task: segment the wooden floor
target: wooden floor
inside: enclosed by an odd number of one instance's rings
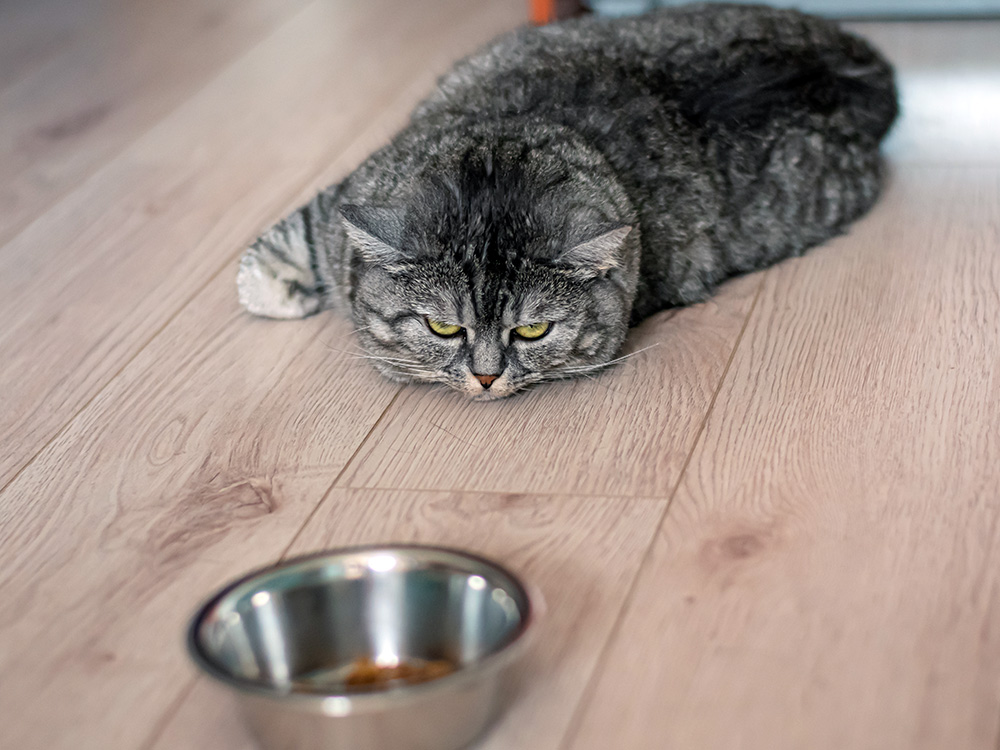
[[[847,235],[804,257],[728,284],[712,302],[648,319],[629,339],[628,350],[646,350],[600,378],[544,387],[503,402],[473,404],[442,390],[390,384],[353,356],[348,324],[327,315],[289,324],[252,319],[235,302],[235,258],[257,233],[385,140],[448,62],[525,18],[521,0],[138,0],[10,0],[0,5],[0,661],[0,746],[20,750],[235,750],[249,745],[227,702],[193,673],[182,648],[182,629],[196,602],[231,577],[289,555],[336,545],[405,539],[464,546],[506,562],[542,589],[549,611],[514,708],[478,747],[493,750],[956,748],[1000,748],[1000,44],[1000,22],[858,24],[900,67],[905,114],[887,146],[892,174],[882,203]]]

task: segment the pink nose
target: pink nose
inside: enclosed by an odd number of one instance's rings
[[[491,385],[499,376],[497,375],[489,375],[477,374],[473,373],[474,377],[480,382],[484,389],[488,389]]]

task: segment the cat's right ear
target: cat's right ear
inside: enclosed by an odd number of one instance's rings
[[[558,264],[572,269],[575,275],[585,277],[595,276],[621,266],[622,262],[621,253],[622,244],[634,227],[627,225],[619,225],[608,227],[594,228],[590,233],[590,238],[571,247],[562,253],[557,259]]]
[[[349,238],[353,241],[367,261],[389,267],[401,264],[405,259],[402,249],[403,217],[402,212],[394,208],[348,204],[340,206],[339,210],[344,220],[344,226]]]

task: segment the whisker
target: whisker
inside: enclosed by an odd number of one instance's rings
[[[370,361],[383,362],[394,364],[400,364],[416,366],[420,366],[421,362],[417,360],[400,357],[379,355],[369,353],[358,347],[353,351],[338,348],[327,345],[330,350],[337,352],[356,359],[365,359]]]
[[[410,365],[400,365],[389,363],[388,367],[399,374],[420,379],[423,382],[436,382],[440,381],[440,375],[438,371],[429,368]]]
[[[338,348],[330,344],[325,344],[328,349],[332,351],[353,356],[363,351],[359,346],[355,346],[355,349],[352,351]]]
[[[420,365],[419,361],[406,359],[395,357],[390,357],[367,354],[356,354],[348,352],[342,352],[346,355],[356,359],[363,359],[393,363],[400,363],[410,365]]]
[[[556,372],[574,374],[580,374],[603,369],[630,358],[638,355],[658,345],[658,343],[655,343],[631,353],[618,357],[607,362],[584,366],[561,368]]]

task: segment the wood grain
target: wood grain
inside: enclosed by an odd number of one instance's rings
[[[503,562],[540,590],[546,605],[534,645],[519,672],[517,699],[499,725],[476,746],[482,750],[508,748],[554,748],[565,731],[573,708],[594,667],[597,658],[664,509],[666,500],[629,500],[602,498],[545,497],[505,494],[426,493],[407,491],[333,490],[293,547],[293,554],[358,543],[416,542],[469,548]],[[226,750],[249,747],[249,742],[226,696],[200,683],[155,745],[156,750],[184,750],[205,747]]]
[[[301,187],[326,169],[393,99],[404,93],[410,102],[449,59],[513,23],[517,13],[506,3],[472,7],[458,0],[401,8],[382,0],[363,6],[348,2],[314,3],[45,214],[0,251],[0,356],[7,365],[0,373],[0,488],[152,337],[201,286],[259,232],[288,209]],[[380,43],[356,47],[350,42],[378,30]],[[351,157],[358,162],[366,152],[355,148]],[[340,175],[354,164],[340,162]]]
[[[456,488],[485,491],[663,496],[673,490],[761,281],[759,276],[736,280],[709,303],[652,317],[631,333],[626,352],[642,352],[597,378],[547,385],[505,401],[475,403],[455,394],[422,386],[408,386],[376,429],[374,436],[339,483],[343,486],[442,489]]]
[[[203,272],[176,282],[173,302],[183,306],[185,293],[193,300],[159,332],[147,324],[148,343],[106,386],[0,495],[0,547],[3,563],[0,590],[10,607],[0,618],[0,709],[5,741],[22,748],[140,747],[190,683],[178,636],[197,598],[243,569],[278,558],[398,389],[354,357],[348,324],[326,315],[289,325],[252,319],[236,307],[233,255],[252,234],[234,241],[238,224],[265,224],[276,207],[290,207],[304,180],[348,169],[401,121],[439,63],[511,21],[511,9],[493,4],[443,18],[425,13],[418,20],[399,13],[394,24],[363,13],[356,18],[402,36],[393,65],[406,69],[404,34],[435,23],[443,38],[419,32],[408,50],[410,66],[422,61],[392,101],[372,100],[350,114],[375,118],[359,124],[346,115],[321,117],[305,103],[289,126],[304,126],[293,144],[272,144],[273,154],[286,160],[283,172],[257,188],[259,206],[234,201],[222,177],[200,195],[223,226],[194,250],[214,256],[221,274],[202,257],[185,260]],[[227,98],[227,84],[259,95],[270,79],[278,92],[283,78],[325,53],[330,33],[306,30],[338,19],[335,6],[316,6],[289,37],[286,28],[206,93],[159,130],[163,139],[192,137],[211,99]],[[165,197],[159,211],[142,211],[125,232],[142,233],[147,263],[171,249],[171,221],[190,221],[185,233],[204,226],[205,214],[184,215],[195,208],[181,188]],[[118,325],[143,325],[91,287],[66,317],[88,307],[119,318]],[[249,153],[227,153],[228,127],[207,140],[199,167]],[[129,264],[116,278],[154,283],[139,259],[132,261],[123,246],[116,259]],[[105,196],[109,213],[129,216],[127,190]],[[109,220],[92,230],[93,251],[120,230]],[[158,165],[160,177],[184,173],[188,165],[181,159]],[[75,216],[50,212],[43,218],[68,233]],[[129,153],[137,162],[158,152],[157,142]],[[85,283],[101,280],[87,268],[67,270]],[[401,87],[387,74],[385,90],[370,85],[368,96]],[[280,133],[276,122],[260,121],[260,141],[267,126]],[[42,359],[37,348],[23,360],[31,365]],[[86,335],[85,320],[68,322]],[[316,90],[299,88],[288,96],[311,94]],[[440,5],[442,17],[456,9]],[[244,178],[268,176],[251,170]],[[43,422],[36,410],[29,421]],[[127,171],[119,159],[111,167]]]
[[[46,62],[62,48],[72,44],[81,27],[86,28],[102,0],[79,0],[73,3],[66,3],[59,0],[7,0],[0,4],[0,92],[20,80]]]
[[[956,747],[993,750],[1000,727],[1000,404],[997,339],[1000,316],[1000,170],[899,169],[883,204],[847,240],[769,271],[767,283],[712,414],[591,694],[581,709],[569,748],[923,748]]]
[[[279,557],[398,389],[346,352],[351,329],[345,323],[314,318],[293,326],[247,318],[234,302],[230,275],[218,276],[71,424],[2,494],[0,594],[7,605],[0,616],[0,699],[6,743],[19,748],[101,748],[138,746],[189,678],[180,639],[185,620],[199,599],[226,578]]]
[[[176,0],[168,4],[146,0],[115,4],[88,1],[57,4],[45,1],[34,13],[13,13],[10,29],[0,32],[0,41],[9,41],[0,58],[9,57],[16,79],[6,87],[0,74],[0,233],[0,246],[41,213],[209,81],[214,75],[306,4],[306,0]],[[3,40],[8,32],[15,39]]]

